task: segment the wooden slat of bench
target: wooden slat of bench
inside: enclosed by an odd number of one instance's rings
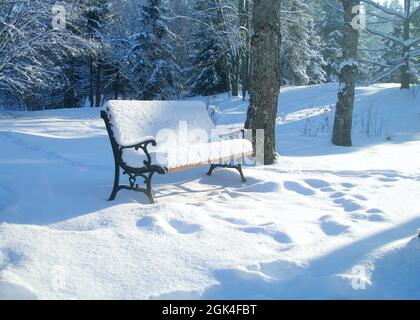
[[[179,172],[199,167],[203,165],[207,165],[223,163],[223,162],[232,160],[234,161],[238,161],[242,159],[244,157],[250,156],[252,155],[251,151],[250,153],[246,153],[238,155],[228,156],[230,157],[221,158],[214,160],[206,161],[195,164],[173,168],[167,169],[169,168],[165,168],[165,169],[168,174],[171,173]]]

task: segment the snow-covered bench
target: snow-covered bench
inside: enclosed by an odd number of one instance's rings
[[[115,173],[114,186],[109,200],[114,200],[119,190],[126,189],[145,193],[151,203],[155,203],[151,185],[154,173],[165,174],[193,168],[207,164],[210,168],[207,174],[211,175],[214,169],[218,167],[234,168],[239,171],[243,182],[245,181],[241,164],[243,157],[252,155],[252,143],[244,138],[244,129],[222,134],[218,134],[203,102],[193,101],[128,101],[116,100],[107,102],[100,114],[106,126],[112,147],[115,161]],[[129,185],[119,185],[120,167],[129,179]],[[142,188],[135,182],[138,177],[143,178],[146,187]]]

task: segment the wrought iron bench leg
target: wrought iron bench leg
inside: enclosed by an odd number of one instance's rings
[[[209,171],[207,173],[208,176],[211,176],[213,172],[216,167],[216,165],[215,164],[211,164]]]
[[[242,166],[241,164],[238,164],[236,168],[238,171],[241,177],[242,182],[246,182],[246,178],[245,178],[243,173]]]
[[[226,164],[211,164],[210,168],[207,174],[207,175],[211,176],[215,168],[219,167],[223,168],[227,168],[236,169],[239,173],[241,177],[242,182],[246,182],[246,178],[244,176],[241,164],[234,165]]]
[[[155,172],[151,172],[147,178],[145,182],[146,182],[146,194],[149,200],[150,204],[154,204],[156,203],[153,196],[152,185],[151,187],[152,181],[152,179]]]
[[[117,193],[121,190],[129,190],[144,193],[147,197],[149,201],[150,204],[155,204],[156,202],[154,199],[152,189],[152,181],[153,175],[157,172],[153,171],[148,174],[149,175],[143,174],[138,175],[134,174],[128,174],[129,176],[129,185],[121,185],[115,184],[110,198],[109,201],[115,200]],[[146,183],[146,188],[140,188],[136,181],[137,177],[142,177],[144,180],[145,185]],[[119,178],[119,174],[118,172],[118,176]]]
[[[115,171],[114,184],[112,192],[110,197],[108,201],[112,201],[115,200],[117,194],[119,190],[119,185],[120,169],[118,164],[116,162],[115,167]]]

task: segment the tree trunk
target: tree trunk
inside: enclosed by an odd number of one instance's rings
[[[90,64],[89,68],[90,66],[89,90],[89,102],[91,109],[94,105],[94,90],[93,86],[94,68],[94,60],[92,56],[89,63]]]
[[[248,0],[239,0],[238,8],[239,14],[240,36],[240,51],[239,53],[240,65],[238,70],[239,74],[239,83],[242,79],[242,96],[245,101],[247,91],[246,84],[247,60],[246,62],[247,57],[246,53],[248,50],[248,33],[247,29],[248,19],[247,5],[249,9]]]
[[[246,63],[246,89],[249,95],[251,95],[252,85],[252,70],[251,49],[251,37],[249,31],[247,34],[247,42]],[[252,11],[251,4],[251,0],[246,0],[246,9],[245,9],[247,13],[247,30],[251,30],[251,17]]]
[[[213,0],[219,16],[219,20],[221,21],[221,27],[223,31],[225,41],[224,45],[225,45],[229,54],[231,58],[231,61],[227,58],[228,54],[223,56],[225,66],[228,66],[230,62],[232,63],[232,57],[234,56],[234,52],[228,36],[229,32],[228,31],[227,24],[224,13],[224,6],[221,2],[221,0]],[[233,82],[234,79],[232,73],[233,69],[232,71],[233,63],[232,66],[225,71],[225,77],[226,77],[224,81],[226,85],[226,89],[228,92],[229,98],[234,85]]]
[[[254,0],[253,16],[252,20],[254,29],[254,33],[251,42],[253,64],[251,101],[248,109],[247,118],[245,125],[246,129],[253,129],[253,136],[255,136],[255,129],[264,129],[264,164],[268,165],[273,163],[276,155],[275,150],[275,129],[280,82],[280,0]]]
[[[242,65],[241,77],[242,79],[242,95],[244,101],[248,92],[248,73],[249,66],[248,68],[249,62],[249,58],[247,53],[243,55],[244,59]]]
[[[409,89],[410,85],[410,81],[409,64],[410,63],[409,50],[410,49],[408,46],[404,46],[403,49],[402,53],[404,61],[404,65],[401,68],[401,89]],[[410,10],[411,0],[405,0],[404,3],[404,10],[407,17],[404,22],[403,31],[403,39],[406,44],[410,38],[410,20],[409,18],[410,14]]]
[[[358,12],[352,12],[354,7],[360,4],[360,0],[341,0],[344,10],[344,22],[345,20],[343,35],[343,50],[342,63],[340,67],[340,72],[339,76],[340,84],[338,95],[338,101],[336,108],[333,132],[332,143],[339,146],[351,146],[352,142],[351,137],[353,110],[355,94],[355,84],[358,72],[357,59],[359,32],[352,24]]]
[[[117,71],[116,78],[113,86],[114,92],[114,100],[118,100],[119,96],[120,80],[119,82],[120,78],[119,71]]]
[[[75,71],[73,67],[69,68],[71,69],[66,70],[66,75],[69,81],[67,90],[64,94],[64,101],[63,99],[64,108],[73,108],[77,107],[76,97],[74,88],[75,86]]]
[[[233,68],[234,68],[233,72],[232,91],[232,96],[236,97],[239,96],[239,92],[240,64],[240,55],[241,54],[237,53],[234,58],[233,61]]]
[[[95,107],[100,107],[101,105],[102,96],[101,91],[101,65],[99,61],[98,61],[96,65],[96,70],[95,97]]]

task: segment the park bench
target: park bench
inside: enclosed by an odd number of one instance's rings
[[[111,201],[115,199],[118,192],[123,189],[146,193],[150,203],[155,203],[152,191],[152,178],[155,173],[166,174],[194,168],[203,165],[211,165],[207,174],[211,175],[215,168],[220,167],[236,169],[245,183],[245,179],[242,170],[242,159],[251,155],[253,151],[251,142],[245,138],[245,130],[239,130],[219,134],[207,110],[205,103],[197,101],[131,101],[115,100],[108,101],[101,112],[101,116],[104,120],[112,147],[115,163],[115,173],[113,190],[109,199]],[[128,176],[129,185],[120,185],[120,170]],[[140,187],[136,181],[139,178],[143,179],[146,188]]]

